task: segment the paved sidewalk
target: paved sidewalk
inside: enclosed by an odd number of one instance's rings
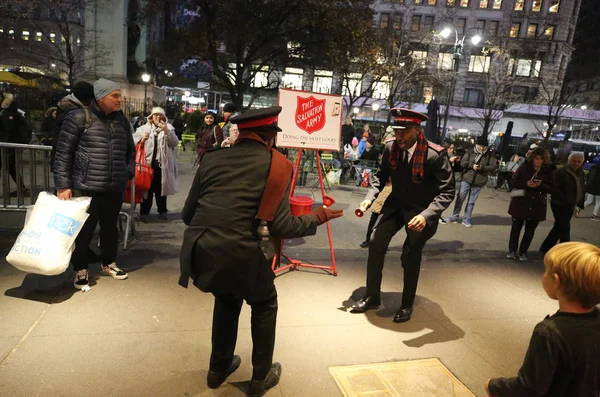
[[[319,271],[304,270],[280,275],[276,281],[280,299],[275,358],[283,364],[282,382],[266,396],[342,396],[327,367],[433,357],[439,358],[476,396],[484,397],[483,382],[491,376],[514,376],[520,366],[534,325],[558,307],[546,296],[539,281],[543,268],[540,255],[532,252],[530,263],[505,260],[511,218],[506,214],[509,201],[506,192],[483,191],[475,207],[472,230],[459,225],[442,225],[425,250],[415,314],[410,322],[396,325],[391,321],[401,299],[402,273],[399,261],[404,232],[393,239],[384,272],[383,308],[365,315],[348,313],[346,309],[364,290],[367,251],[357,247],[363,241],[369,214],[357,219],[352,213],[362,198],[352,187],[338,187],[329,194],[337,200],[336,207],[346,210],[345,217],[331,224],[339,277],[334,277]],[[157,217],[147,224],[140,224],[138,237],[130,249],[120,254],[119,265],[130,273],[129,280],[119,281],[99,276],[99,265],[92,266],[93,289],[85,294],[72,289],[71,274],[52,277],[25,275],[3,261],[11,236],[1,236],[0,295],[0,396],[240,396],[244,395],[251,372],[251,338],[248,306],[243,309],[236,352],[243,358],[241,367],[219,390],[208,390],[205,382],[210,351],[212,298],[193,287],[187,290],[178,286],[179,250],[184,227],[178,215],[195,171],[182,159],[181,193],[169,198],[170,220],[162,223]],[[325,265],[330,259],[324,226],[316,237],[287,241],[285,251],[287,255]],[[572,220],[573,239],[600,245],[599,223],[584,218]],[[541,223],[531,248],[537,249],[551,226],[551,220]],[[297,193],[311,195],[307,189]]]

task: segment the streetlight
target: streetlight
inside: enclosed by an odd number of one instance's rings
[[[380,106],[379,104],[374,102],[371,106],[373,110],[373,122],[375,122],[376,111],[377,112],[379,110]]]
[[[151,77],[148,73],[144,73],[141,77],[143,82],[144,82],[144,105],[143,109],[144,113],[144,116],[146,116],[147,110],[147,87]]]
[[[465,40],[471,31],[477,30],[477,28],[468,29],[464,34],[461,39],[459,39],[457,29],[453,26],[447,26],[440,32],[440,36],[444,38],[449,38],[454,30],[455,36],[455,41],[453,49],[452,68],[452,78],[444,113],[444,119],[441,140],[443,142],[446,136],[447,124],[449,113],[449,109],[451,105],[456,83],[456,79],[459,69],[459,65]],[[475,45],[479,44],[483,37],[477,33],[471,36],[471,43]]]
[[[580,108],[583,110],[587,110],[587,106],[586,105],[582,105]]]
[[[355,118],[356,118],[360,110],[358,107],[354,107],[352,111],[353,111],[354,117]]]

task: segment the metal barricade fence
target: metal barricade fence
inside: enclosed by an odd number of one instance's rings
[[[1,165],[0,178],[2,181],[2,203],[0,206],[0,211],[26,211],[28,205],[34,205],[38,194],[40,191],[52,191],[53,187],[51,184],[50,171],[50,157],[52,148],[48,146],[19,144],[0,142],[0,153]],[[16,183],[14,192],[11,186],[12,182]],[[38,180],[43,184],[38,187]]]
[[[35,204],[38,194],[42,191],[54,192],[54,187],[51,176],[51,147],[42,145],[31,145],[0,142],[0,175],[2,191],[1,192],[2,202],[0,206],[0,211],[15,211],[25,212],[28,206]],[[118,227],[124,234],[124,250],[128,248],[130,237],[135,236],[135,183],[132,183],[130,194],[131,198],[130,208],[121,210],[119,216]],[[17,185],[14,191],[11,186],[12,182]],[[41,179],[42,185],[37,185]],[[125,227],[122,226],[125,219]]]

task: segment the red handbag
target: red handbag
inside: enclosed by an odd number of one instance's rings
[[[140,140],[136,147],[135,181],[135,195],[136,203],[139,203],[139,199],[141,202],[142,193],[148,191],[151,186],[153,178],[153,169],[147,165],[145,147],[144,143]],[[131,179],[128,183],[124,202],[130,202],[131,188]]]

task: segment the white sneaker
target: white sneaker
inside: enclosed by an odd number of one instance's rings
[[[87,269],[83,269],[76,272],[74,279],[74,286],[75,288],[80,290],[84,288],[89,286],[88,274],[88,270]]]
[[[102,266],[102,268],[101,273],[104,275],[113,277],[115,279],[119,280],[123,280],[128,278],[128,274],[124,271],[118,268],[116,264],[112,262],[112,264],[106,266]]]

